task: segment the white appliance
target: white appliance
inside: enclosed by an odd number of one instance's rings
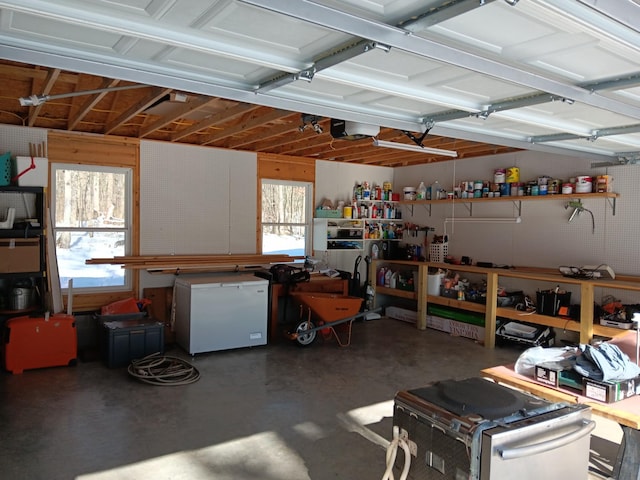
[[[268,298],[269,284],[268,280],[247,274],[221,274],[217,275],[190,277],[178,277],[175,282],[175,321],[174,328],[178,345],[191,354],[262,345],[267,343],[268,310]]]

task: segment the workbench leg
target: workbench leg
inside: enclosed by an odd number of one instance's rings
[[[613,478],[617,480],[636,480],[640,479],[640,431],[630,427],[621,425],[623,432],[623,437],[618,452],[613,474]]]

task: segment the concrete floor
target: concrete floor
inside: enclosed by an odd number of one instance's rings
[[[397,391],[419,387],[437,380],[477,376],[482,368],[514,362],[522,350],[515,348],[487,349],[469,339],[455,337],[434,330],[418,331],[410,324],[384,318],[353,324],[352,345],[341,349],[333,339],[303,349],[288,341],[257,348],[202,354],[192,359],[176,347],[166,353],[190,359],[202,374],[199,382],[186,386],[160,387],[144,384],[128,376],[126,369],[108,369],[99,361],[79,362],[78,366],[25,371],[19,375],[3,374],[0,401],[0,476],[7,479],[71,479],[94,480],[133,479],[312,480],[381,478],[385,469],[385,449],[391,437],[393,397]],[[592,442],[597,468],[605,472],[615,459],[617,426],[598,419],[598,428]]]

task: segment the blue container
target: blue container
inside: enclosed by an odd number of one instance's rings
[[[0,156],[0,186],[6,186],[10,185],[11,177],[11,152],[6,152]]]

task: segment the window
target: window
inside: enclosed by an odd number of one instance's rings
[[[311,254],[312,204],[312,183],[262,179],[261,184],[261,203],[262,254],[288,254],[294,256],[305,256]]]
[[[115,290],[131,290],[130,272],[117,265],[86,265],[85,260],[91,258],[108,258],[127,255],[131,249],[131,225],[132,169],[124,168],[86,165],[52,164],[52,190],[54,197],[52,201],[53,234],[55,241],[61,289],[67,289],[69,279],[73,279],[73,288],[86,291]]]

